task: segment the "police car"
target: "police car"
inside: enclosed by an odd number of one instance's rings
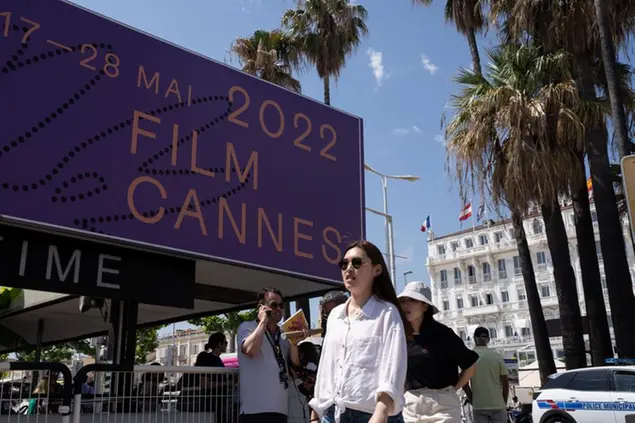
[[[549,376],[548,380],[541,389],[534,393],[532,409],[533,421],[537,423],[626,423],[635,417],[635,360],[628,360],[611,359],[606,362],[611,365],[604,367],[594,367],[571,370]],[[627,420],[628,414],[633,416]]]

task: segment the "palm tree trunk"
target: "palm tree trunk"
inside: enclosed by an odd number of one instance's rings
[[[632,329],[632,322],[635,322],[635,301],[620,218],[616,203],[616,199],[607,150],[607,134],[605,128],[601,127],[599,123],[595,125],[586,124],[586,149],[592,177],[593,189],[600,233],[600,240],[609,297],[609,301],[618,355],[622,357],[635,357],[635,333]],[[593,74],[591,66],[592,60],[591,56],[587,54],[577,54],[576,59],[579,76],[579,89],[583,100],[590,101],[596,101],[596,96]]]
[[[467,32],[467,37],[471,55],[472,57],[473,68],[474,72],[481,76],[482,76],[482,70],[480,61],[480,57],[477,44],[476,39],[475,31],[472,29]]]
[[[573,193],[572,199],[575,222],[576,236],[578,244],[578,251],[586,309],[586,313],[589,330],[589,338],[591,350],[592,366],[599,366],[604,365],[604,360],[613,356],[613,352],[608,323],[608,319],[606,310],[601,282],[601,277],[596,248],[596,243],[591,215],[587,188],[584,174],[580,174],[580,189]]]
[[[527,301],[531,322],[540,376],[541,380],[541,385],[545,383],[549,375],[556,373],[556,369],[554,361],[545,319],[542,309],[530,252],[523,225],[523,220],[520,213],[514,211],[512,214],[512,220],[519,254]]]
[[[311,318],[310,307],[309,298],[301,298],[303,299],[298,299],[296,302],[296,309],[302,309],[307,320],[308,326],[310,329],[311,325]]]
[[[547,240],[553,263],[556,291],[558,299],[565,361],[567,369],[586,367],[585,344],[583,334],[583,329],[575,276],[570,257],[567,233],[563,222],[559,204],[557,202],[551,205],[541,205],[542,213],[545,225]]]
[[[324,89],[324,102],[327,106],[331,104],[330,99],[330,77],[326,75],[323,79]]]
[[[608,4],[607,0],[595,0],[595,6],[601,45],[602,55],[610,99],[613,121],[613,125],[617,136],[620,159],[625,156],[629,155],[629,140],[623,101],[617,75],[617,63],[615,50],[612,37],[612,33],[608,16]]]

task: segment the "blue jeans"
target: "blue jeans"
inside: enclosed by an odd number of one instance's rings
[[[372,414],[350,409],[346,409],[344,413],[340,417],[340,423],[368,423],[368,422],[372,416]],[[321,422],[322,423],[335,423],[334,411],[334,407],[331,407],[325,414]],[[397,415],[388,417],[388,423],[404,423],[404,421],[401,412]]]

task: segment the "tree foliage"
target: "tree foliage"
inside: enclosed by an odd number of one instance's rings
[[[252,310],[240,312],[230,312],[223,315],[209,316],[190,320],[187,322],[193,325],[202,327],[205,332],[209,334],[216,332],[228,332],[235,334],[240,324],[246,321],[256,320],[257,314],[257,309],[252,309]]]

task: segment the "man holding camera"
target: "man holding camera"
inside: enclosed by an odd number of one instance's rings
[[[282,338],[280,329],[278,325],[283,316],[284,310],[284,304],[281,292],[273,288],[267,288],[258,293],[258,316],[257,321],[242,323],[238,329],[238,350],[241,400],[240,423],[287,423],[288,405],[288,391],[291,381],[289,362],[296,366],[300,366],[299,352],[296,344],[291,343],[287,340]],[[300,341],[308,336],[308,331],[304,328],[304,337],[297,340]]]

